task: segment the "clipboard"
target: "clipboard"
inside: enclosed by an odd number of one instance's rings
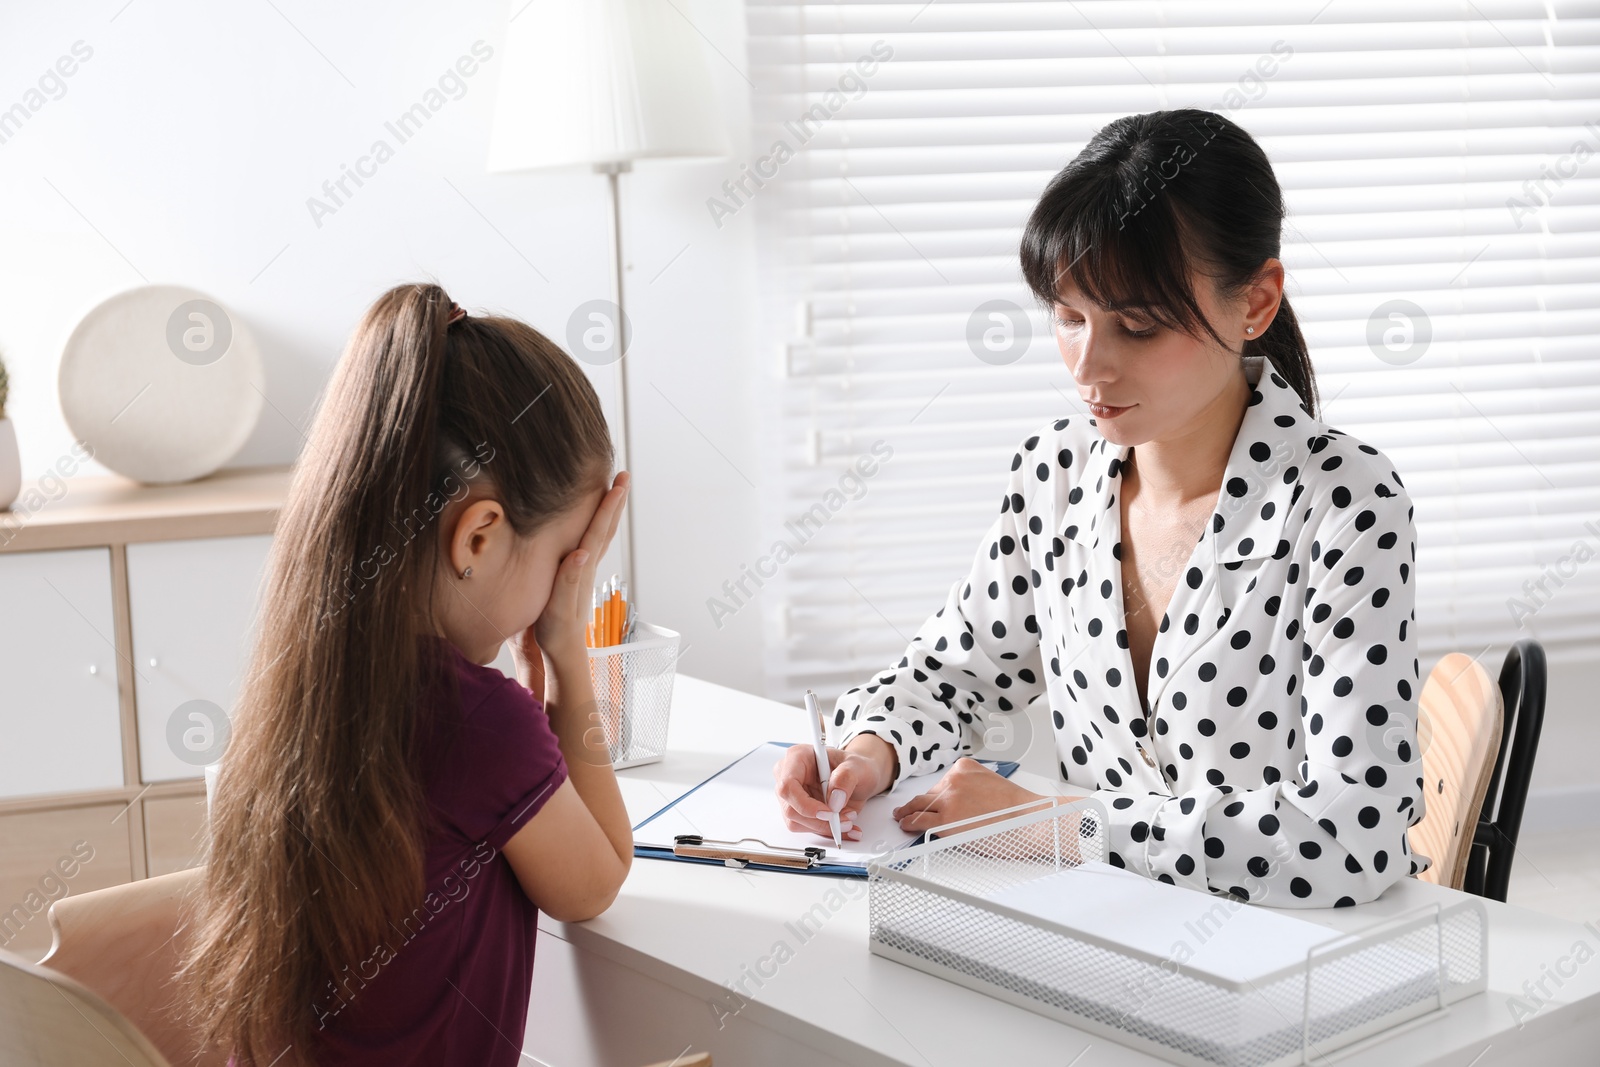
[[[794,742],[772,741],[755,747],[667,804],[634,827],[636,856],[740,868],[768,869],[803,874],[822,874],[864,878],[868,875],[865,865],[829,861],[830,841],[820,837],[817,845],[770,842],[762,836],[739,836],[733,833],[685,832],[671,834],[673,843],[637,843],[641,831],[674,810],[683,802],[768,746],[791,747]],[[979,760],[1008,779],[1020,765],[1014,761]],[[917,793],[928,791],[938,779],[927,775],[927,781],[914,788]],[[894,847],[906,847],[925,841],[925,833]],[[766,798],[776,812],[778,801],[768,788]],[[878,796],[867,803],[887,802],[886,796]],[[912,776],[911,782],[923,776]]]

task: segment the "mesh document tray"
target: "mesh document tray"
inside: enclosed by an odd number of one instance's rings
[[[632,640],[616,645],[588,649],[590,671],[600,719],[605,731],[611,764],[616,770],[661,761],[666,748],[670,709],[680,634],[662,627],[640,623]]]
[[[1105,856],[1105,810],[1097,800],[1086,798],[1047,809],[1029,803],[1007,811],[1032,810],[965,832],[955,822],[941,836],[869,863],[870,947],[873,952],[1178,1063],[1207,1067],[1270,1067],[1309,1063],[1321,1055],[1486,988],[1486,912],[1475,898],[1417,911],[1352,935],[1333,931],[1299,963],[1237,984],[1166,957],[1097,937],[993,901],[992,897]]]

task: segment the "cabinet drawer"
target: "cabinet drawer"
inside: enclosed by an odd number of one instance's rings
[[[131,544],[127,549],[129,591],[141,777],[146,782],[199,778],[203,765],[221,756],[216,747],[225,736],[225,725],[207,720],[212,708],[230,716],[252,647],[260,584],[272,538],[263,535]]]
[[[117,676],[119,666],[114,641],[110,550],[98,549],[29,552],[0,555],[0,740],[0,798],[118,788],[124,784]]]
[[[119,803],[47,811],[0,815],[0,929],[0,947],[35,961],[40,958],[52,943],[47,911],[50,903],[61,897],[130,882],[132,874],[128,819],[138,817],[137,807],[127,810]]]

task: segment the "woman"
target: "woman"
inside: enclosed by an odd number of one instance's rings
[[[1059,349],[1087,410],[1031,432],[1014,455],[1002,504],[971,565],[896,663],[837,700],[831,798],[822,804],[810,746],[793,746],[776,776],[791,828],[826,833],[829,806],[850,823],[861,803],[908,775],[949,774],[894,812],[903,830],[923,830],[1039,798],[968,757],[984,716],[1048,702],[1064,793],[1096,796],[1108,810],[1108,861],[1151,878],[1275,906],[1311,908],[1365,903],[1430,861],[1409,851],[1406,833],[1424,814],[1415,732],[1420,675],[1415,655],[1412,502],[1383,453],[1321,422],[1307,345],[1283,292],[1281,191],[1262,150],[1225,116],[1188,109],[1126,117],[1106,125],[1050,183],[1024,228],[1020,262],[1030,290],[1052,310]]]

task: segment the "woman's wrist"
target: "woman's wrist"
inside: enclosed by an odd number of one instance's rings
[[[865,756],[879,769],[878,789],[875,794],[884,792],[895,782],[898,766],[898,755],[894,747],[885,739],[875,734],[861,733],[854,738],[845,746],[844,751]]]

